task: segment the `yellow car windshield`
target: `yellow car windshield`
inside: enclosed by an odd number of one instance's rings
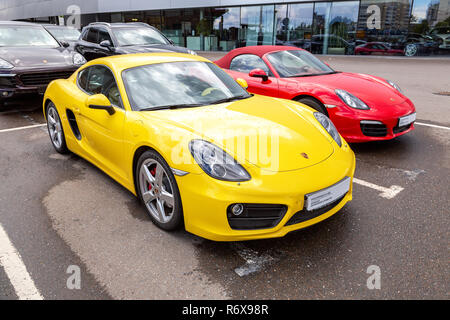
[[[212,63],[196,61],[183,61],[181,62],[173,62],[145,65],[125,70],[122,75],[129,101],[133,110],[154,110],[158,109],[207,105],[212,104],[250,97],[250,96],[240,85],[221,69]]]

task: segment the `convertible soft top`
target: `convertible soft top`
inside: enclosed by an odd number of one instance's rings
[[[303,50],[303,49],[293,46],[268,45],[263,45],[261,46],[251,46],[238,48],[231,51],[223,57],[215,62],[220,67],[228,69],[230,65],[231,60],[235,57],[239,55],[246,54],[253,54],[262,57],[265,53],[283,50]]]

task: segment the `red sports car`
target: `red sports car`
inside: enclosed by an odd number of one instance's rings
[[[215,63],[226,70],[232,77],[245,79],[248,84],[248,91],[252,93],[299,101],[329,116],[343,137],[349,142],[361,142],[379,140],[388,140],[413,130],[416,117],[415,108],[412,102],[404,95],[396,84],[388,80],[369,75],[336,71],[326,64],[322,62],[307,51],[296,47],[282,46],[250,46],[233,50]]]
[[[369,42],[364,44],[363,44],[356,47],[354,51],[355,55],[404,55],[404,51],[402,50],[396,49],[392,49],[387,46],[383,43],[379,42]]]

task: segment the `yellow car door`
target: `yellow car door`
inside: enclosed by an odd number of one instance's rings
[[[125,173],[121,164],[123,161],[123,132],[126,114],[114,75],[108,67],[101,65],[96,65],[83,70],[88,73],[86,82],[84,88],[80,87],[84,94],[84,99],[79,100],[76,107],[81,134],[83,151],[87,153],[93,162],[122,182],[125,178]],[[98,100],[99,95],[103,95],[104,100],[109,102],[110,105],[108,109],[102,108],[94,102]]]

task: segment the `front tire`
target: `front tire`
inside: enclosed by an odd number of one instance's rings
[[[61,119],[57,110],[53,102],[49,102],[46,113],[47,123],[48,132],[53,146],[57,152],[61,154],[65,154],[69,153],[66,143],[64,131],[62,125]]]
[[[135,171],[136,189],[138,196],[144,205],[147,212],[153,223],[162,229],[169,231],[177,229],[183,224],[183,217],[181,201],[179,190],[174,176],[171,169],[163,158],[156,151],[150,150],[143,153],[138,159]]]

